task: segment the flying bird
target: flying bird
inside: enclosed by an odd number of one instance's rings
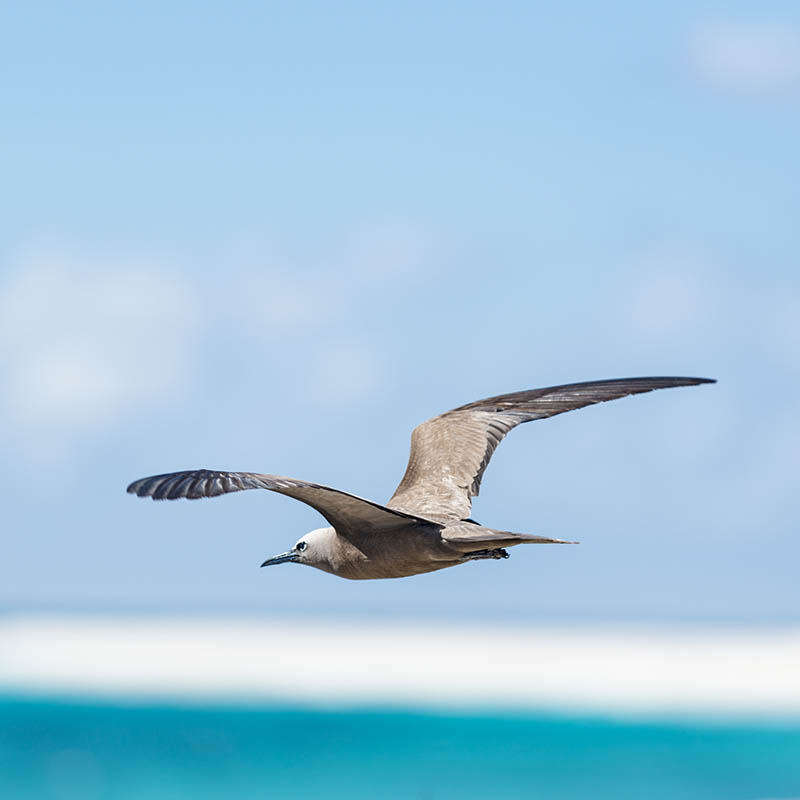
[[[482,476],[499,442],[517,425],[598,403],[658,389],[712,383],[713,379],[685,377],[648,377],[577,383],[511,393],[473,402],[425,421],[412,432],[410,456],[405,474],[391,499],[384,505],[333,488],[277,475],[199,469],[142,478],[128,485],[127,492],[156,500],[195,499],[250,489],[266,489],[293,497],[316,509],[330,524],[305,534],[289,551],[265,560],[261,567],[289,562],[307,565],[347,579],[399,578],[434,571],[480,559],[506,559],[508,547],[530,543],[574,543],[563,540],[485,527],[470,518],[472,498],[479,494]]]

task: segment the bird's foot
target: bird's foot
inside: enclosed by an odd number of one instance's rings
[[[488,549],[476,551],[468,553],[462,557],[466,560],[493,559],[505,559],[509,558],[509,554],[505,549],[499,548],[497,549]]]

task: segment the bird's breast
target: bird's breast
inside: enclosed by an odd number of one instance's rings
[[[434,571],[460,563],[461,555],[443,543],[437,530],[434,534],[426,530],[413,529],[392,533],[371,533],[362,535],[337,536],[337,546],[332,553],[327,570],[340,577],[353,580],[361,580],[404,577]]]

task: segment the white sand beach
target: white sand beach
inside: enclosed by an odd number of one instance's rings
[[[483,624],[348,623],[301,619],[286,622],[231,619],[29,616],[0,617],[0,693],[38,693],[195,702],[280,702],[342,707],[369,705],[433,708],[539,709],[605,713],[663,713],[797,718],[800,714],[800,630],[659,630],[586,627],[557,629],[524,625],[500,627]]]

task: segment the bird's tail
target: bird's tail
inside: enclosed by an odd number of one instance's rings
[[[578,542],[540,536],[530,534],[501,531],[469,523],[463,523],[455,525],[448,525],[441,533],[443,539],[449,544],[462,552],[470,552],[477,549],[492,549],[509,547],[521,544],[534,543],[578,544]]]

